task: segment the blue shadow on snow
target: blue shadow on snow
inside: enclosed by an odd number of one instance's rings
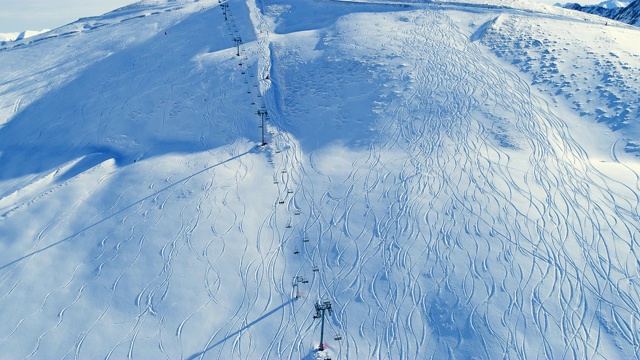
[[[230,334],[223,339],[212,345],[200,352],[192,355],[185,359],[189,360],[193,360],[204,355],[209,351],[214,348],[222,344],[228,340],[233,338],[254,325],[272,315],[286,306],[294,302],[297,298],[292,298],[268,312],[263,315],[240,329],[234,333]]]

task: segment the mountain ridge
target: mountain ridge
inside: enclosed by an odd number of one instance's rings
[[[623,22],[636,26],[640,26],[640,1],[636,0],[628,6],[623,9],[616,15],[614,19]]]
[[[583,6],[577,3],[567,3],[562,7],[569,9],[588,13],[623,22],[635,26],[640,26],[640,1],[636,0],[627,5],[626,7],[607,7],[599,5],[593,5]]]
[[[4,33],[0,33],[0,45],[6,45],[7,42],[15,41],[24,39],[45,33],[50,31],[48,28],[43,30],[35,31],[29,30],[20,32]]]

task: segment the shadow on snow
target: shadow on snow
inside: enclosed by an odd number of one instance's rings
[[[147,200],[154,198],[157,195],[189,180],[212,169],[237,159],[254,151],[256,151],[253,149],[208,167],[193,174],[177,181],[133,203],[106,217],[87,226],[73,234],[63,239],[53,243],[41,249],[34,251],[8,263],[0,266],[0,270],[3,270],[26,259],[66,242],[70,241],[77,237],[84,232],[101,224],[112,218],[113,218],[120,214],[124,213],[128,210],[131,209]]]
[[[208,347],[204,350],[198,353],[192,355],[185,359],[191,360],[195,359],[204,355],[209,351],[218,346],[240,334],[251,327],[282,309],[286,306],[294,302],[297,298],[292,298],[275,308],[253,321],[248,324],[237,331],[227,336],[221,340],[214,344]]]
[[[50,91],[17,114],[0,129],[0,180],[52,171],[75,159],[86,157],[81,163],[87,166],[95,165],[96,158],[114,158],[119,167],[141,158],[177,152],[187,153],[203,151],[231,143],[239,137],[249,137],[257,141],[257,134],[245,130],[255,128],[255,117],[237,115],[248,112],[238,103],[250,101],[240,85],[233,82],[235,73],[228,69],[232,66],[238,67],[235,48],[220,9],[215,7],[191,15],[169,28],[162,30],[149,39],[127,47],[84,69],[73,80],[57,89]],[[245,43],[255,40],[255,34],[250,30],[242,34]],[[214,63],[202,65],[199,58],[214,55]],[[246,7],[238,17],[248,17]],[[84,171],[82,166],[68,176]]]

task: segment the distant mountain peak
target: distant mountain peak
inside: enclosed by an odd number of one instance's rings
[[[640,0],[636,0],[620,11],[614,18],[616,20],[640,27]]]
[[[24,39],[44,33],[50,31],[49,29],[45,29],[43,30],[39,30],[35,31],[29,30],[21,32],[1,33],[0,34],[0,42],[5,43],[7,42],[20,40]]]
[[[606,0],[596,5],[605,9],[615,9],[624,8],[626,7],[631,3],[626,1],[612,0]]]
[[[563,7],[568,9],[580,11],[620,21],[631,25],[640,26],[640,0],[637,0],[631,3],[628,3],[616,0],[607,0],[597,5],[593,5],[583,6],[577,3],[566,3]]]

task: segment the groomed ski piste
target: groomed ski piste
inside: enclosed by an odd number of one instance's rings
[[[319,358],[348,359],[539,358],[618,359],[640,357],[640,168],[636,154],[640,149],[640,61],[638,29],[594,16],[522,1],[447,2],[290,0],[141,1],[141,2],[0,47],[0,358],[53,359],[190,359]],[[314,304],[330,302],[333,313],[326,313],[323,350],[318,352],[321,325]]]

